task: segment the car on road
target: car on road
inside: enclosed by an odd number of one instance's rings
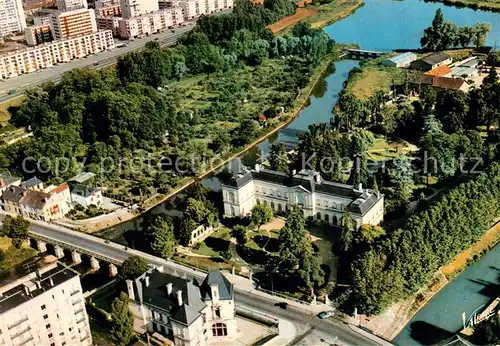
[[[274,304],[276,306],[281,308],[282,309],[287,309],[288,307],[288,303],[286,302],[278,302]]]
[[[323,311],[318,314],[318,316],[320,319],[324,319],[334,316],[335,312],[336,311]]]

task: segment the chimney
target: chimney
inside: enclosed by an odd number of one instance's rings
[[[169,295],[169,297],[172,293],[173,286],[172,283],[169,283],[166,285],[167,289],[167,295]]]
[[[149,277],[147,274],[144,279],[145,281],[145,286],[148,287],[149,287]]]
[[[52,277],[50,277],[49,280],[50,286],[53,287],[54,285],[54,283]]]
[[[219,300],[219,291],[218,284],[212,284],[210,285],[211,293],[212,303],[216,304]]]
[[[362,183],[359,183],[358,186],[358,190],[362,192],[363,190]]]
[[[182,291],[180,290],[179,290],[176,292],[177,296],[177,300],[179,307],[183,305]]]
[[[133,281],[131,280],[126,280],[127,290],[128,295],[131,300],[135,300],[135,295],[133,285]]]
[[[260,171],[260,164],[256,163],[258,164],[255,164],[254,169],[257,173],[258,172]]]
[[[26,286],[24,286],[25,294],[28,296],[30,296],[30,291],[28,287]]]
[[[42,287],[41,286],[41,282],[38,280],[35,282],[36,284],[37,289],[41,289]]]

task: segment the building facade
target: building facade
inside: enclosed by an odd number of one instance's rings
[[[78,9],[73,11],[59,12],[53,15],[52,16],[52,25],[53,35],[55,39],[59,40],[88,35],[97,32],[96,20],[94,11],[90,9]]]
[[[199,283],[196,279],[192,281],[164,273],[163,266],[155,269],[151,269],[133,281],[127,279],[127,287],[130,300],[130,307],[135,319],[134,327],[136,332],[143,333],[147,331],[159,333],[163,338],[169,339],[172,344],[186,346],[203,346],[213,342],[232,342],[237,334],[237,325],[235,317],[235,310],[233,286],[220,271],[213,271],[208,274],[203,282]]]
[[[384,212],[384,196],[377,192],[358,186],[347,185],[323,180],[318,173],[305,170],[291,176],[280,172],[262,169],[258,164],[255,169],[234,176],[229,180],[222,183],[222,190],[225,216],[232,217],[249,215],[253,207],[258,203],[266,203],[277,213],[283,212],[292,206],[298,206],[303,211],[305,216],[320,220],[333,225],[340,225],[344,212],[348,211],[352,220],[356,227],[366,224],[377,225],[383,220]]]
[[[143,15],[149,13],[154,12],[159,10],[158,0],[120,0],[120,4],[123,18],[126,19]]]
[[[71,11],[79,9],[86,9],[88,5],[87,4],[87,0],[56,0],[56,3],[58,10],[63,11]]]
[[[25,29],[24,33],[26,41],[29,46],[36,46],[36,45],[53,41],[51,26],[50,24],[45,24],[43,25],[31,26]]]
[[[110,30],[97,32],[92,34],[49,43],[36,46],[25,50],[8,53],[0,55],[0,79],[10,78],[19,75],[27,73],[31,73],[41,69],[45,69],[63,62],[67,62],[77,58],[82,58],[88,55],[115,48],[112,32]]]
[[[101,207],[103,203],[103,197],[102,192],[100,188],[95,188],[88,186],[80,184],[75,184],[71,190],[71,200],[76,203],[86,208],[92,205],[99,207]]]
[[[405,67],[409,66],[411,62],[417,60],[418,56],[414,53],[410,52],[406,52],[406,53],[399,54],[383,61],[382,60],[382,64],[386,66],[397,67]]]
[[[55,262],[33,273],[0,287],[0,345],[19,345],[28,346],[51,345],[66,346],[80,345],[84,346],[92,345],[92,338],[81,285],[78,273],[69,268]]]
[[[26,27],[26,20],[22,2],[21,0],[2,0],[0,3],[0,38],[16,32],[23,32]]]
[[[184,20],[182,13],[182,9],[177,7],[168,9],[160,10],[147,14],[127,19],[119,19],[119,37],[123,39],[131,39],[143,35],[149,35],[160,32],[162,30],[183,24]]]
[[[207,15],[215,13],[223,10],[233,8],[233,0],[181,0],[177,3],[182,9],[185,20],[189,20],[194,19],[202,15]]]
[[[448,65],[452,63],[452,57],[447,54],[443,52],[437,52],[421,59],[416,60],[410,63],[410,68],[424,71],[428,71],[444,65]]]

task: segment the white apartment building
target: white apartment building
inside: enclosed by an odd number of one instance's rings
[[[26,20],[22,2],[21,0],[0,0],[0,38],[15,32],[22,32],[26,27]]]
[[[250,170],[244,173],[234,176],[229,180],[222,183],[222,190],[224,206],[224,214],[229,217],[249,215],[253,207],[258,203],[265,203],[270,205],[275,212],[283,212],[291,206],[298,205],[306,216],[335,225],[340,225],[345,209],[349,212],[352,220],[356,227],[366,224],[377,225],[383,220],[384,210],[384,196],[378,192],[367,189],[363,189],[361,185],[357,187],[350,185],[321,180],[319,173],[304,170],[291,176],[280,172],[264,169],[257,165],[254,170]]]
[[[54,39],[59,40],[63,40],[68,38],[91,34],[97,32],[97,27],[94,9],[78,9],[73,11],[57,12],[51,16],[53,22],[51,22]]]
[[[130,307],[135,319],[134,328],[137,333],[156,332],[171,341],[164,344],[170,344],[188,346],[203,346],[215,342],[233,343],[237,332],[233,286],[220,271],[211,271],[201,283],[195,279],[192,281],[164,273],[162,267],[150,270],[133,281],[127,279],[127,287],[130,300]]]
[[[187,20],[194,19],[202,15],[202,14],[207,15],[215,13],[223,10],[233,8],[233,0],[178,0],[178,5],[182,8],[184,17]]]
[[[156,11],[136,17],[125,19],[121,19],[118,24],[119,28],[119,36],[120,38],[129,40],[140,35],[150,35],[161,31],[162,30],[176,26],[185,22],[182,13],[182,9],[178,7]]]
[[[88,318],[85,308],[85,302],[78,273],[71,269],[55,262],[24,277],[0,287],[0,345],[15,346],[19,345],[28,346],[56,346],[93,345]]]
[[[58,10],[63,11],[70,11],[78,9],[86,9],[88,5],[86,0],[57,0],[56,3]]]
[[[149,13],[154,12],[159,10],[158,1],[156,0],[120,0],[120,4],[123,18],[128,19],[134,17],[140,16]]]
[[[48,43],[29,48],[24,50],[7,53],[0,56],[0,79],[10,78],[21,74],[30,73],[42,69],[48,68],[62,62],[66,62],[78,58],[82,58],[88,55],[115,48],[112,32],[108,31],[101,31],[87,35],[70,38],[65,40]]]

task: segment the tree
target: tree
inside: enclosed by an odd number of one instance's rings
[[[188,69],[185,63],[181,61],[177,61],[173,67],[174,75],[179,81],[181,79],[187,74],[188,70]]]
[[[245,119],[241,123],[234,136],[233,136],[236,145],[241,146],[249,143],[256,138],[259,128],[259,126],[257,122],[253,120]]]
[[[132,280],[138,277],[148,270],[148,265],[146,261],[141,257],[133,255],[129,257],[123,262],[119,268],[118,274],[120,279],[125,280]]]
[[[134,317],[129,307],[129,297],[125,292],[121,292],[119,297],[116,297],[113,301],[111,307],[111,319],[110,323],[111,325],[110,334],[111,338],[116,344],[125,346],[129,344],[133,336],[133,321]]]
[[[152,240],[151,244],[151,248],[156,255],[161,257],[165,259],[168,259],[172,257],[175,251],[176,242],[174,232],[172,220],[168,218],[161,216],[157,216],[149,227],[147,231],[150,236]]]
[[[444,21],[442,10],[440,8],[436,10],[435,16],[430,27],[426,28],[424,32],[423,36],[420,41],[422,47],[432,51],[436,51],[443,50],[456,44],[458,36],[458,29],[454,23],[448,21]]]
[[[2,229],[1,233],[6,236],[12,239],[13,246],[19,249],[22,245],[23,241],[28,238],[29,228],[30,224],[28,220],[24,219],[24,217],[20,215],[15,217],[8,215],[3,219]]]
[[[251,213],[250,220],[252,224],[256,225],[258,229],[264,224],[272,220],[273,216],[273,211],[270,206],[266,203],[261,203],[257,204],[252,208]]]
[[[231,232],[231,236],[234,237],[239,245],[245,245],[248,240],[247,229],[242,225],[238,225],[234,226]]]
[[[472,31],[474,33],[473,37],[473,41],[476,48],[482,47],[490,30],[491,30],[491,25],[487,23],[483,23],[479,22],[473,26]]]
[[[500,322],[498,316],[494,316],[489,319],[481,322],[474,327],[474,331],[473,338],[474,342],[479,345],[498,345],[500,342]]]
[[[462,132],[464,129],[464,122],[469,108],[468,95],[461,91],[451,90],[446,90],[441,92],[438,99],[435,108],[436,118],[442,122],[444,131],[448,133]]]
[[[324,282],[324,273],[320,266],[320,261],[314,253],[310,240],[305,231],[305,220],[301,210],[297,208],[293,208],[288,214],[285,226],[280,232],[278,240],[280,241],[279,254],[271,264],[273,272],[276,272],[282,279],[287,281],[290,286],[296,285],[300,286],[304,286],[310,289],[321,286]]]
[[[397,199],[402,203],[406,203],[410,198],[412,193],[413,179],[413,169],[411,163],[411,159],[405,156],[401,156],[392,160],[392,167],[389,171],[388,174],[391,180],[391,183],[395,185],[395,190]]]
[[[269,162],[272,170],[274,170],[285,173],[289,174],[289,167],[288,156],[285,145],[282,143],[272,144],[269,155]]]

